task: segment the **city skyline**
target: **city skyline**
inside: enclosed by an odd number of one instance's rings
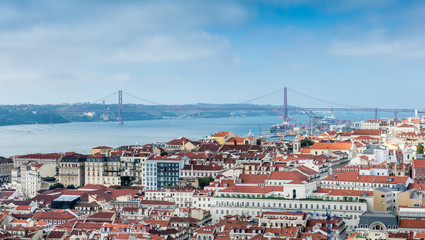
[[[5,1],[0,4],[0,100],[1,104],[24,104],[69,103],[93,101],[120,89],[152,101],[165,104],[216,103],[240,103],[263,95],[285,86],[311,96],[351,106],[421,108],[419,97],[424,69],[421,63],[425,57],[425,37],[422,33],[424,28],[425,4],[419,1],[346,1],[342,2],[324,1],[226,1],[185,1],[177,3],[172,1],[124,1],[117,2],[87,1],[57,2],[50,1],[30,2]],[[334,106],[291,93],[289,97],[289,104],[297,106]],[[283,101],[283,94],[277,93],[250,103],[281,105]]]

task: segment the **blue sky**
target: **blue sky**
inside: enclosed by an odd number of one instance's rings
[[[423,108],[421,97],[425,83],[425,1],[367,0],[345,1],[276,0],[256,1],[50,1],[0,1],[0,104],[45,103],[69,103],[94,101],[121,89],[139,97],[166,104],[209,103],[238,103],[261,96],[285,86],[296,91],[332,102],[353,106]],[[318,102],[289,91],[289,104],[300,106],[337,106],[328,103]],[[282,104],[283,94],[278,93],[252,102],[259,104]],[[124,102],[146,103],[125,95]],[[110,103],[115,102],[115,97],[105,99]]]

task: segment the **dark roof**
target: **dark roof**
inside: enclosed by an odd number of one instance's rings
[[[110,221],[114,219],[115,213],[111,212],[99,212],[87,217],[88,222],[89,221],[97,220],[101,220]]]
[[[380,222],[385,226],[389,226],[389,225],[398,227],[398,219],[396,213],[391,211],[365,211],[360,217],[359,225],[363,225],[363,227],[368,224],[368,227],[375,222]]]
[[[7,158],[0,156],[0,163],[13,163],[13,160],[9,158]]]
[[[53,239],[57,238],[58,239],[62,238],[65,234],[67,232],[63,231],[51,231],[47,236],[48,239]]]
[[[172,205],[174,204],[168,201],[154,200],[142,200],[140,204],[143,205]]]

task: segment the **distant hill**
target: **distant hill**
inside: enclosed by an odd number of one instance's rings
[[[0,105],[0,125],[35,124],[78,122],[107,121],[116,121],[118,116],[118,108],[117,104],[98,104],[83,103],[79,104],[43,105]],[[282,106],[245,104],[217,104],[197,103],[199,104],[177,105],[158,105],[126,104],[123,105],[123,117],[124,121],[161,119],[170,118],[209,118],[230,117],[259,116],[276,116],[278,115],[274,108],[278,108],[282,112]]]

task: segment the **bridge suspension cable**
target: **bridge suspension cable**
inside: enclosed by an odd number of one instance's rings
[[[93,103],[101,102],[102,101],[108,98],[116,95],[117,93],[118,92],[114,92],[111,94],[101,98],[94,101],[90,101]]]
[[[302,96],[315,100],[321,102],[338,106],[352,108],[361,108],[363,107],[357,106],[347,105],[334,102],[325,100],[302,93],[293,89],[288,88],[288,90]]]
[[[273,91],[266,94],[252,99],[242,102],[238,103],[241,104],[248,103],[264,98],[275,94],[279,92],[283,91],[284,88],[280,88],[278,89]]]
[[[146,99],[138,97],[129,93],[123,91],[123,93],[124,93],[129,96],[142,101],[150,103],[156,105],[165,105],[167,104],[163,104],[156,102]]]

